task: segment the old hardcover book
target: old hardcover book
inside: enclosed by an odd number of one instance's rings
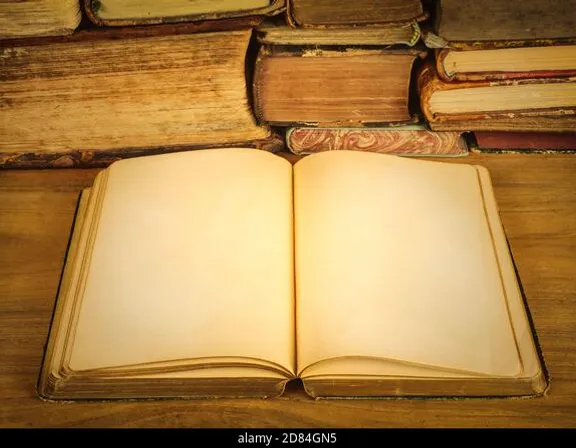
[[[307,393],[314,397],[437,396],[492,396],[537,395],[546,392],[547,380],[501,223],[488,172],[484,167],[409,159],[389,155],[350,151],[334,151],[307,156],[293,165],[285,159],[269,152],[239,148],[207,150],[121,160],[99,174],[92,188],[84,195],[67,258],[38,387],[39,396],[51,399],[250,396],[271,397],[282,393],[287,382],[300,377]]]
[[[460,43],[475,44],[481,46],[482,42],[499,41],[516,41],[520,43],[524,41],[570,39],[576,38],[576,0],[553,0],[549,1],[535,0],[524,0],[516,2],[497,0],[438,0],[435,23],[435,30],[438,36],[453,45]]]
[[[297,155],[339,150],[361,151],[410,156],[444,156],[449,157],[464,156],[468,154],[468,150],[465,138],[461,132],[439,132],[431,131],[422,125],[408,125],[396,127],[358,128],[319,128],[303,127],[289,128],[286,133],[286,145],[291,152]]]
[[[246,54],[252,29],[243,30],[188,34],[150,35],[139,30],[127,34],[102,32],[84,33],[59,41],[20,42],[16,45],[5,47],[1,66],[0,95],[2,106],[0,113],[0,160],[7,163],[17,161],[30,163],[42,161],[67,165],[132,155],[202,147],[234,145],[267,140],[271,134],[268,128],[257,124],[248,98],[245,65]]]
[[[350,46],[377,46],[381,47],[387,45],[406,45],[412,47],[420,41],[421,31],[417,22],[411,22],[373,26],[327,28],[323,27],[307,28],[293,28],[279,21],[266,21],[257,28],[257,35],[259,43],[272,45],[317,46],[333,46],[337,45]]]
[[[203,0],[83,0],[87,16],[91,21],[98,25],[115,26],[157,24],[161,23],[192,22],[208,20],[216,20],[227,18],[274,15],[283,11],[285,7],[284,0],[221,0],[217,1]]]
[[[429,63],[423,66],[418,75],[418,87],[422,112],[433,130],[457,130],[464,131],[487,130],[532,131],[574,131],[576,124],[576,78],[543,78],[466,82],[446,82],[439,78],[433,64]]]
[[[63,35],[71,34],[79,25],[81,18],[79,0],[0,0],[0,39],[7,39],[27,37]]]
[[[555,133],[545,132],[475,132],[470,147],[474,152],[492,152],[499,153],[504,152],[527,153],[553,153],[558,152],[569,153],[576,152],[576,131],[574,132]]]
[[[446,81],[466,81],[531,78],[560,77],[576,76],[576,45],[563,44],[559,45],[534,46],[464,50],[445,48],[437,51],[436,58],[436,67],[439,77]]]
[[[423,19],[425,14],[420,0],[358,0],[353,2],[326,0],[287,0],[287,17],[291,25],[300,27],[357,25],[378,24],[396,22],[411,22]]]
[[[409,88],[413,63],[421,52],[417,49],[387,49],[383,48],[363,49],[352,47],[339,50],[321,48],[293,47],[264,45],[260,48],[255,67],[253,92],[255,113],[260,122],[279,125],[315,124],[339,126],[352,126],[394,122],[401,123],[413,120],[409,105]]]

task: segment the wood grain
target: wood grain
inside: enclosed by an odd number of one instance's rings
[[[294,383],[283,397],[269,400],[240,399],[122,402],[48,403],[37,398],[35,388],[78,195],[81,189],[91,184],[98,170],[0,170],[0,426],[31,427],[390,427],[576,427],[576,230],[576,155],[558,155],[474,154],[466,158],[442,160],[449,163],[476,163],[486,166],[491,173],[501,214],[551,379],[551,388],[545,397],[533,399],[401,400],[311,400]],[[289,160],[296,161],[300,156],[284,154]]]

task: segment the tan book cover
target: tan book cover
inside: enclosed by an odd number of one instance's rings
[[[0,126],[0,160],[6,163],[24,162],[28,164],[42,163],[87,164],[91,161],[110,159],[122,156],[207,147],[244,144],[257,147],[264,146],[272,134],[269,128],[257,124],[250,103],[245,69],[247,48],[252,35],[251,28],[220,32],[188,33],[190,27],[167,25],[175,33],[157,34],[163,26],[114,32],[95,30],[64,39],[40,40],[33,42],[23,40],[5,47],[0,62],[3,74],[0,84],[2,103]]]
[[[8,39],[32,37],[69,35],[79,26],[81,19],[80,0],[0,0],[0,39]]]
[[[119,161],[99,173],[92,187],[83,195],[66,261],[38,386],[39,396],[50,400],[278,396],[290,380],[300,379],[311,397],[444,397],[535,396],[544,394],[549,383],[506,241],[488,171],[480,166],[418,160],[359,151],[332,151],[306,156],[292,165],[285,157],[241,147],[151,156]]]
[[[194,22],[254,16],[261,17],[283,13],[285,6],[284,0],[222,0],[217,2],[210,0],[83,0],[87,17],[95,24],[103,26],[120,26],[149,25],[165,23]]]

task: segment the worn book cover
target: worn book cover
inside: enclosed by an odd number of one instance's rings
[[[574,130],[576,123],[576,80],[572,78],[544,78],[466,82],[446,82],[440,79],[432,63],[428,63],[421,68],[418,75],[417,86],[419,94],[422,113],[433,130],[458,130],[463,131],[486,130],[501,130],[530,131],[545,130],[558,132]]]
[[[376,48],[369,49],[350,47],[340,49],[313,47],[296,47],[264,45],[260,48],[255,67],[254,84],[253,88],[255,113],[260,122],[278,125],[308,125],[353,126],[383,123],[404,123],[413,121],[413,116],[409,108],[409,91],[412,67],[417,57],[423,53],[420,49],[400,48],[396,49]]]
[[[258,147],[268,145],[271,132],[268,127],[257,124],[250,103],[245,69],[247,48],[252,35],[251,29],[218,32],[158,34],[147,28],[123,30],[85,32],[66,39],[33,42],[23,41],[4,47],[0,64],[3,75],[0,84],[2,102],[0,126],[0,160],[6,165],[84,165],[132,155],[244,143]],[[177,31],[181,27],[167,25]]]
[[[509,1],[495,0],[438,0],[436,5],[434,29],[436,34],[443,40],[453,44],[457,42],[480,45],[484,42],[497,41],[515,41],[519,43],[523,41],[553,40],[572,39],[576,38],[576,0],[554,0],[550,1],[536,0]]]
[[[420,21],[427,17],[420,0],[358,0],[353,2],[325,0],[287,0],[287,17],[290,25],[296,27],[326,27],[349,26]]]
[[[70,35],[79,26],[81,19],[80,0],[0,0],[0,39],[8,39],[28,37]]]
[[[192,22],[254,16],[262,17],[269,15],[274,15],[283,12],[285,7],[284,0],[223,0],[215,2],[208,0],[165,0],[161,1],[151,0],[83,0],[87,17],[95,24],[103,26],[119,26],[148,25],[164,23],[187,22]]]
[[[436,69],[439,77],[445,81],[481,81],[534,78],[548,78],[571,77],[576,76],[576,45],[564,44],[500,48],[487,48],[468,50],[445,48],[436,50]]]
[[[419,43],[421,35],[420,25],[416,22],[394,23],[369,26],[315,27],[301,27],[295,28],[287,25],[283,20],[266,20],[256,29],[259,43],[273,45],[316,46],[367,46],[404,45],[412,47]]]

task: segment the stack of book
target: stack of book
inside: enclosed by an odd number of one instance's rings
[[[260,122],[280,127],[286,138],[286,147],[295,154],[307,154],[330,150],[355,150],[408,155],[465,155],[467,151],[460,132],[437,133],[429,130],[421,123],[411,107],[410,88],[414,67],[427,52],[421,44],[420,23],[428,17],[420,0],[401,1],[397,0],[343,2],[300,0],[292,0],[287,3],[286,20],[265,23],[256,30],[260,47],[257,58],[254,79],[254,96],[255,112]]]
[[[556,1],[525,0],[521,2],[504,2],[497,0],[438,0],[433,31],[425,33],[424,41],[428,47],[434,49],[434,59],[419,71],[418,86],[422,111],[432,129],[443,130],[478,131],[472,149],[486,150],[493,149],[535,150],[576,149],[576,27],[576,0]],[[557,133],[563,133],[559,139]]]

